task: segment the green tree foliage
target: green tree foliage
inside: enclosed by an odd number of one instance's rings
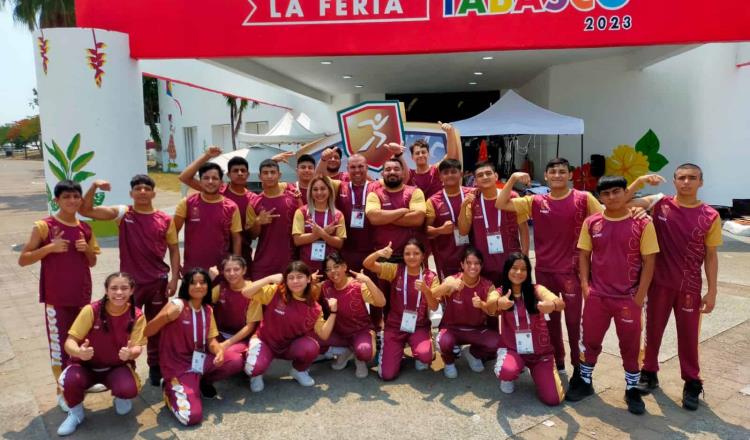
[[[0,0],[0,9],[9,6],[12,10],[14,21],[26,25],[29,30],[33,31],[39,28],[68,27],[76,27],[75,10],[75,0]]]

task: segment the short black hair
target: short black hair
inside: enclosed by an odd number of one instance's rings
[[[476,248],[472,246],[467,246],[464,251],[460,262],[464,262],[470,256],[474,256],[481,262],[479,263],[483,265],[484,261],[483,254]]]
[[[249,165],[247,160],[243,157],[233,157],[228,161],[227,168],[228,172],[232,172],[231,171],[234,166],[244,166],[246,170],[249,169]]]
[[[219,178],[222,179],[224,174],[222,169],[221,166],[215,163],[211,162],[207,162],[200,167],[198,171],[199,176],[201,179],[203,175],[207,172],[211,170],[215,170],[219,173]]]
[[[627,189],[627,180],[622,176],[602,176],[599,180],[597,184],[597,192],[600,193],[609,189],[618,188]]]
[[[391,158],[386,159],[383,164],[383,168],[387,162],[395,162],[399,164],[399,166],[403,168],[403,164],[402,163],[399,159],[395,157],[391,157]]]
[[[55,185],[54,190],[54,197],[58,198],[65,192],[76,192],[82,196],[82,189],[80,183],[70,180],[66,179],[59,182]]]
[[[676,178],[677,171],[685,169],[695,169],[699,171],[700,175],[700,180],[703,180],[703,172],[700,166],[697,165],[693,163],[684,163],[680,165],[675,169],[675,171],[673,177]]]
[[[430,146],[426,139],[418,139],[409,147],[410,153],[414,154],[413,153],[416,147],[423,148],[427,149],[429,152]]]
[[[439,173],[445,170],[449,170],[454,169],[462,172],[462,165],[460,161],[453,159],[448,158],[443,160],[438,166]]]
[[[315,158],[312,155],[308,154],[302,154],[297,160],[297,166],[298,166],[302,163],[312,163],[314,167],[316,164]]]
[[[497,173],[496,165],[492,162],[488,161],[481,161],[475,164],[475,171],[481,168],[487,167],[491,168],[493,172]]]
[[[261,172],[263,168],[274,168],[278,171],[280,170],[279,166],[277,162],[271,159],[264,159],[259,165],[259,172]]]
[[[337,147],[336,146],[333,150],[333,152],[337,154],[340,160],[343,156],[343,152],[341,148]]]
[[[131,190],[136,186],[141,184],[149,186],[154,189],[156,185],[154,180],[150,176],[143,174],[137,174],[131,178],[130,184]]]
[[[568,160],[564,158],[560,157],[556,158],[554,158],[549,161],[548,162],[545,168],[545,172],[552,168],[556,166],[561,165],[565,166],[569,171],[570,169],[570,164]]]

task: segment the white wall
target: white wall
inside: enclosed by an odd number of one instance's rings
[[[546,96],[547,106],[553,111],[583,118],[585,122],[585,136],[586,160],[592,152],[609,156],[615,147],[622,144],[634,145],[649,128],[655,131],[661,142],[660,153],[667,157],[670,163],[658,173],[669,177],[677,164],[694,161],[703,167],[707,179],[700,198],[710,203],[731,205],[731,198],[750,198],[750,175],[745,164],[750,155],[750,68],[736,68],[738,44],[709,44],[689,51],[642,70],[628,70],[626,56],[621,56],[552,67],[520,89],[522,95],[543,106]],[[561,143],[561,154],[578,164],[578,138],[565,136]],[[541,168],[555,150],[548,140],[547,155],[536,167]],[[671,183],[658,189],[667,192],[674,192]]]

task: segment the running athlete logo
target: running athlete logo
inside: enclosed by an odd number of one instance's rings
[[[200,220],[200,210],[198,206],[192,206],[191,211],[190,220],[194,222],[199,222]]]
[[[546,198],[542,198],[541,200],[540,213],[545,214],[549,214],[550,212],[550,208],[548,200]]]
[[[661,212],[656,216],[660,219],[659,220],[667,222],[669,214],[670,210],[670,206],[666,204],[662,204],[661,208]]]
[[[600,237],[602,236],[601,232],[603,228],[603,223],[599,222],[591,224],[591,229],[592,237]]]

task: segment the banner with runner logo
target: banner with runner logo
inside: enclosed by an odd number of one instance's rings
[[[77,26],[121,31],[130,34],[131,54],[137,58],[182,58],[248,56],[315,56],[438,53],[465,51],[572,48],[676,44],[750,40],[750,10],[747,0],[683,0],[679,1],[631,0],[226,0],[209,2],[197,0],[76,0]]]

